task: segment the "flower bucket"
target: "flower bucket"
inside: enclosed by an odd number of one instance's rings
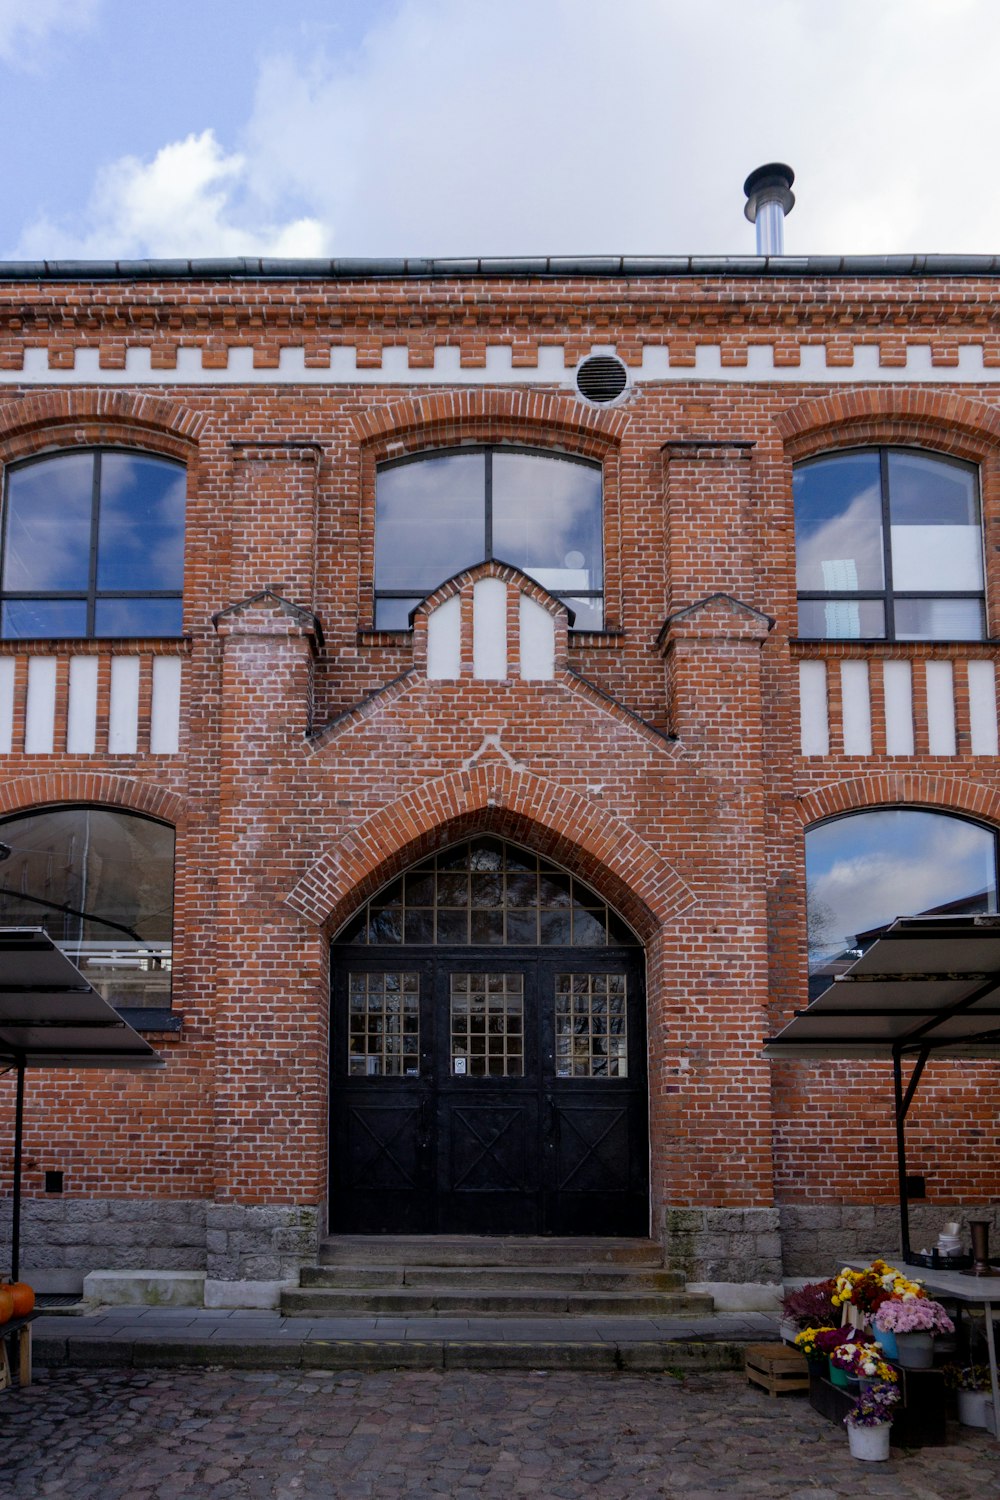
[[[834,1385],[843,1388],[847,1388],[851,1383],[846,1372],[834,1364],[832,1360],[828,1362],[830,1382]]]
[[[957,1400],[958,1418],[960,1423],[967,1426],[985,1428],[987,1424],[987,1406],[992,1407],[992,1395],[984,1390],[960,1390],[956,1392]]]
[[[893,1331],[883,1331],[875,1329],[875,1338],[882,1348],[886,1359],[896,1360],[898,1356],[898,1350],[896,1336]]]
[[[922,1369],[931,1368],[933,1364],[934,1336],[931,1331],[915,1331],[911,1332],[897,1332],[896,1337],[898,1348],[898,1362],[903,1368]]]
[[[846,1422],[850,1453],[853,1458],[865,1461],[887,1461],[890,1457],[890,1423],[882,1423],[876,1426],[858,1426],[850,1422]]]

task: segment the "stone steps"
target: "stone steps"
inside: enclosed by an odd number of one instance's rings
[[[643,1293],[572,1290],[547,1291],[533,1288],[506,1291],[400,1288],[391,1292],[365,1288],[302,1287],[283,1291],[280,1306],[286,1316],[428,1315],[509,1317],[610,1316],[625,1317],[710,1316],[715,1308],[711,1296],[672,1292],[649,1292]]]
[[[336,1289],[350,1288],[383,1289],[400,1287],[431,1290],[456,1289],[486,1292],[523,1289],[528,1279],[533,1287],[546,1292],[564,1290],[623,1292],[679,1292],[684,1290],[684,1276],[677,1272],[636,1266],[597,1267],[587,1264],[522,1268],[490,1265],[467,1266],[335,1264],[304,1267],[301,1273],[301,1287]]]
[[[715,1311],[711,1297],[685,1293],[681,1275],[663,1268],[661,1248],[648,1240],[465,1236],[343,1236],[324,1241],[318,1266],[303,1268],[299,1287],[283,1292],[280,1307],[286,1316],[351,1317],[355,1316],[508,1318],[617,1317],[706,1317]]]
[[[510,1236],[363,1236],[345,1235],[326,1238],[320,1246],[319,1260],[322,1265],[376,1262],[404,1265],[439,1266],[511,1265],[520,1266],[563,1266],[567,1264],[663,1266],[663,1248],[647,1239]]]

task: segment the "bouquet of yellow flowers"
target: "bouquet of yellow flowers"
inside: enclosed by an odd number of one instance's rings
[[[845,1266],[835,1277],[835,1287],[831,1300],[834,1306],[852,1304],[859,1312],[871,1316],[885,1301],[909,1301],[926,1297],[926,1291],[920,1283],[909,1279],[882,1259],[876,1259],[869,1267],[859,1270]]]
[[[813,1362],[824,1361],[827,1357],[824,1351],[816,1345],[817,1334],[833,1332],[833,1328],[825,1327],[811,1327],[803,1330],[796,1336],[794,1342],[796,1347],[802,1351],[808,1361]]]

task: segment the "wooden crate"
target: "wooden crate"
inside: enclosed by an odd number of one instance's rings
[[[758,1386],[773,1397],[786,1392],[808,1392],[810,1383],[808,1365],[801,1351],[780,1343],[762,1343],[748,1346],[745,1353],[745,1371],[747,1382]]]

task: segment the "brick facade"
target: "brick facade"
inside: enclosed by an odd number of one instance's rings
[[[972,754],[961,670],[956,671],[956,754],[932,754],[918,704],[913,756],[890,756],[874,700],[871,755],[799,753],[798,663],[825,661],[835,728],[837,661],[995,659],[995,647],[796,642],[792,461],[840,447],[892,442],[957,455],[980,467],[991,635],[1000,635],[1000,336],[993,281],[967,276],[755,277],[719,268],[698,276],[321,279],[0,279],[0,462],[82,444],[131,446],[183,460],[189,473],[183,642],[0,642],[16,666],[12,747],[0,768],[0,814],[73,801],[145,812],[177,828],[173,1001],[182,1029],[150,1036],[168,1063],[162,1076],[38,1074],[29,1079],[24,1162],[32,1265],[110,1264],[118,1203],[143,1201],[142,1223],[181,1229],[147,1234],[143,1264],[213,1270],[222,1278],[285,1275],[322,1229],[328,1182],[329,941],[389,877],[469,832],[496,831],[565,865],[618,910],[644,942],[647,956],[652,1231],[695,1281],[772,1280],[787,1271],[824,1270],[828,1253],[865,1246],[895,1191],[890,1079],[887,1067],[764,1063],[760,1041],[802,1004],[805,988],[804,828],[836,812],[890,804],[958,810],[1000,828],[1000,776],[995,759]],[[599,461],[604,475],[606,630],[557,635],[557,669],[551,681],[428,680],[424,616],[411,634],[373,629],[374,493],[379,460],[467,442],[530,444]],[[929,1213],[997,1197],[995,1067],[934,1063],[912,1113],[910,1167],[928,1175]],[[179,752],[154,755],[142,720],[135,754],[106,750],[110,662],[117,655],[180,655],[183,673]],[[97,750],[65,753],[69,661],[80,652],[98,656]],[[41,652],[58,661],[53,752],[23,750],[27,662]],[[597,409],[574,394],[572,368],[595,348],[615,348],[634,378],[622,403]],[[0,1164],[9,1181],[10,1084],[0,1084]],[[46,1169],[64,1171],[67,1190],[57,1213],[42,1189]],[[504,377],[487,381],[492,349],[510,351]],[[830,1230],[813,1266],[803,1236]],[[717,379],[704,373],[704,348],[717,350]],[[453,356],[453,380],[437,379],[443,351]],[[338,374],[337,352],[351,349],[354,370]]]

